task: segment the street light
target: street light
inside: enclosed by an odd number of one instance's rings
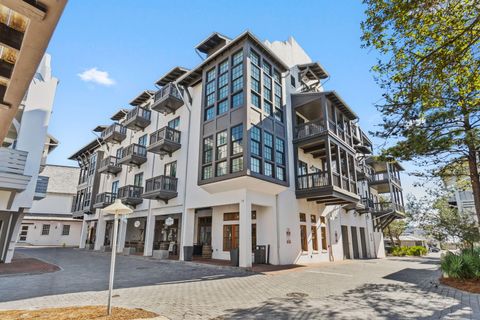
[[[111,315],[111,303],[113,287],[114,276],[115,262],[117,247],[117,239],[118,219],[117,219],[119,215],[127,215],[132,213],[133,211],[132,209],[122,203],[120,199],[116,199],[114,203],[110,205],[103,209],[104,213],[113,214],[114,216],[114,227],[112,248],[111,259],[110,275],[109,284],[108,310],[108,315]]]

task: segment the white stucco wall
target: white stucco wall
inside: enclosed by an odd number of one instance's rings
[[[82,224],[82,220],[58,221],[46,219],[44,220],[32,220],[25,217],[22,222],[21,226],[28,226],[27,239],[24,241],[19,241],[18,244],[21,245],[50,246],[78,246],[81,232]],[[48,235],[42,235],[42,228],[44,224],[50,224],[50,231]],[[70,230],[69,235],[62,235],[63,225],[70,225]],[[17,241],[20,237],[20,233],[17,239]]]

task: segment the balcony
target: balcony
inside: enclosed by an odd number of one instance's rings
[[[164,114],[174,113],[178,109],[184,104],[182,97],[176,86],[171,83],[158,90],[155,94],[154,100],[154,104],[150,107],[154,110]]]
[[[105,193],[101,193],[96,196],[95,202],[93,206],[95,208],[104,208],[114,202],[116,198],[116,193],[106,192]]]
[[[138,167],[147,161],[147,151],[145,146],[138,144],[132,144],[122,150],[122,157],[118,160],[118,164],[121,164],[131,166],[138,166]]]
[[[119,143],[123,141],[126,137],[126,127],[123,126],[117,123],[114,123],[103,131],[101,135],[101,138],[106,142]]]
[[[321,171],[302,175],[298,175],[296,183],[296,198],[307,198],[307,201],[315,201],[327,205],[350,204],[358,202],[359,198],[356,192],[356,183],[344,177],[342,179],[337,173],[333,173],[331,180],[330,177],[329,172],[325,171]]]
[[[6,148],[0,148],[0,190],[12,190],[16,192],[20,192],[25,190],[31,178],[31,176],[24,175],[24,171],[28,154],[28,152]]]
[[[357,179],[358,181],[362,180],[366,180],[370,182],[374,173],[372,168],[364,164],[360,164],[356,166]]]
[[[127,205],[135,206],[143,202],[143,200],[141,196],[143,192],[143,187],[131,185],[127,185],[118,189],[117,198],[122,200],[123,203]]]
[[[115,175],[119,173],[122,169],[122,165],[118,164],[118,160],[116,157],[112,156],[108,156],[100,161],[99,167],[98,170],[99,173],[105,173],[109,174],[110,173]]]
[[[145,108],[138,106],[128,112],[125,119],[122,124],[127,128],[131,129],[136,131],[145,129],[146,127],[150,125],[151,121],[151,111]]]
[[[400,180],[396,177],[394,175],[390,174],[387,172],[378,172],[372,175],[368,185],[378,191],[378,193],[385,193],[390,192],[390,183],[393,182],[400,186]]]
[[[150,135],[150,144],[148,147],[148,151],[158,154],[162,156],[168,154],[170,155],[181,147],[180,139],[181,137],[181,132],[172,128],[168,127],[163,127]]]
[[[319,119],[300,124],[295,127],[294,134],[294,142],[298,142],[304,140],[312,139],[322,135],[327,132],[325,128],[323,119]]]
[[[43,176],[38,176],[36,187],[35,189],[34,200],[40,200],[45,198],[47,194],[48,183],[49,181],[49,177]]]
[[[142,196],[143,198],[150,199],[163,200],[166,204],[171,199],[177,197],[177,186],[178,178],[174,177],[162,175],[146,180],[145,191]]]

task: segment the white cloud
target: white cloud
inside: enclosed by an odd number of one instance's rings
[[[84,71],[84,72],[78,74],[78,75],[83,81],[96,83],[101,85],[110,86],[115,84],[115,81],[111,78],[110,77],[108,72],[99,70],[95,67]]]

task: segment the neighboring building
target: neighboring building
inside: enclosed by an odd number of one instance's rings
[[[18,237],[18,243],[24,245],[73,246],[78,246],[80,239],[80,235],[82,226],[82,222],[77,219],[73,219],[71,215],[71,209],[73,198],[76,193],[76,187],[79,175],[79,168],[75,167],[52,165],[46,165],[38,180],[35,199],[29,212],[24,216]]]
[[[205,55],[204,61],[192,70],[176,66],[157,81],[158,91],[144,91],[130,102],[132,109],[121,109],[111,117],[113,124],[94,128],[102,135],[69,158],[79,162],[81,171],[76,199],[72,209],[74,217],[83,218],[83,230],[80,246],[100,250],[111,245],[113,217],[104,215],[100,210],[118,198],[134,208],[134,213],[119,223],[119,252],[131,253],[188,260],[194,255],[228,260],[238,247],[240,267],[250,267],[253,261],[283,264],[380,257],[385,256],[382,229],[395,219],[403,216],[403,199],[400,177],[401,166],[395,162],[381,162],[372,157],[372,144],[358,125],[358,117],[335,91],[323,91],[320,81],[329,76],[319,63],[313,62],[292,37],[286,42],[261,42],[248,31],[232,40],[215,32],[194,49]]]
[[[44,54],[55,27],[66,3],[66,0],[44,0],[40,1],[22,0],[0,0],[0,140],[2,144],[0,148],[0,262],[10,262],[13,256],[15,244],[23,215],[32,205],[39,172],[44,164],[44,158],[55,146],[55,140],[47,136],[47,129],[58,79],[51,77],[50,57]]]

